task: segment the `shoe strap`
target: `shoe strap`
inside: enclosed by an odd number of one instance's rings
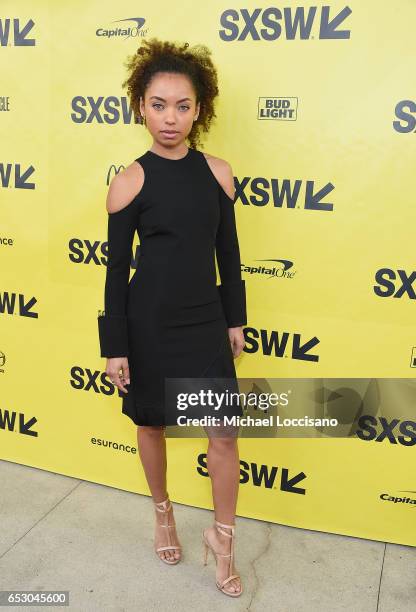
[[[222,588],[223,586],[230,581],[235,578],[240,578],[240,575],[238,574],[233,574],[220,583]]]
[[[168,496],[164,501],[160,502],[154,502],[155,508],[160,512],[161,512],[165,513],[169,511],[171,507],[171,504]],[[160,505],[164,506],[163,507],[163,509],[158,507]]]
[[[235,525],[228,525],[218,522],[220,521],[215,520],[215,525],[217,530],[224,535],[231,537],[231,547],[230,554],[226,555],[221,555],[219,556],[230,557],[228,568],[229,575],[233,566],[234,556],[234,537]],[[231,534],[228,533],[220,527],[231,529]]]
[[[171,503],[168,496],[163,502],[154,502],[156,510],[165,514],[171,509]],[[160,550],[168,550],[172,548],[179,548],[172,545],[170,531],[168,530],[167,534],[168,546],[157,549]],[[157,522],[158,526],[166,528],[176,527],[176,524],[174,520],[173,524],[169,524],[165,525],[158,523]],[[163,505],[164,509],[158,508],[158,505]],[[166,518],[169,523],[169,520],[167,516]]]
[[[218,522],[220,521],[215,520],[215,525],[218,531],[224,535],[233,538],[235,525],[228,525]],[[227,532],[226,532],[220,527],[231,529],[231,534]]]

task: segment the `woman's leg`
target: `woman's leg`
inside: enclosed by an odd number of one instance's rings
[[[238,443],[238,438],[233,436],[219,437],[217,431],[210,437],[210,428],[206,428],[209,438],[207,457],[207,466],[211,481],[215,518],[219,522],[229,525],[234,525],[240,474]],[[207,539],[212,545],[215,551],[221,554],[230,554],[231,538],[222,534],[213,526],[206,530]],[[230,558],[218,556],[217,576],[220,583],[230,575],[229,568]],[[236,578],[225,584],[225,589],[231,592],[237,592],[241,590],[240,578]],[[228,533],[232,533],[230,529],[221,528]],[[231,567],[231,573],[235,573],[235,567]]]
[[[164,427],[148,426],[137,426],[137,432],[138,450],[141,461],[152,496],[154,503],[158,504],[163,501],[168,497],[166,478],[167,461],[166,452],[166,444]],[[178,540],[175,527],[168,530],[162,527],[157,529],[157,540],[155,544],[156,548],[160,546],[168,546],[166,530],[170,532],[172,545],[180,545]],[[173,524],[174,520],[173,515],[173,507],[171,507],[167,514],[168,518],[168,523],[166,523],[166,514],[160,512],[155,509],[157,525],[169,524]],[[180,558],[180,550],[164,550],[158,553],[160,557],[169,560]]]

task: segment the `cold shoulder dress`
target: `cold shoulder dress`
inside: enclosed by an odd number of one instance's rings
[[[149,150],[136,160],[143,168],[145,177],[142,189],[122,210],[108,214],[107,239],[108,245],[104,300],[104,312],[97,318],[101,357],[128,357],[131,383],[125,386],[129,393],[120,391],[123,412],[137,425],[165,425],[164,390],[166,377],[214,377],[237,378],[227,327],[247,325],[245,281],[241,278],[241,265],[233,199],[228,196],[211,170],[203,152],[189,147],[186,156],[175,160],[166,158]],[[138,259],[132,258],[132,245],[136,230],[140,242]],[[215,255],[221,282],[216,285]],[[129,281],[131,267],[135,272]]]

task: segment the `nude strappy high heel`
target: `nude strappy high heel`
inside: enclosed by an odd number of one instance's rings
[[[240,574],[231,574],[234,558],[234,549],[235,525],[229,525],[223,524],[215,520],[214,525],[219,532],[231,538],[231,552],[228,554],[217,553],[208,541],[205,535],[205,529],[203,532],[203,540],[205,548],[204,555],[204,565],[207,565],[208,550],[210,549],[214,556],[217,566],[218,564],[217,556],[226,557],[230,557],[230,560],[228,568],[228,577],[221,582],[221,583],[216,580],[216,587],[225,594],[233,597],[237,597],[241,595],[243,591],[242,585],[240,586],[240,590],[236,592],[229,591],[224,588],[226,584],[235,578],[240,578]],[[231,534],[223,530],[222,527],[231,529]]]
[[[181,546],[173,545],[171,542],[171,537],[169,529],[176,526],[176,523],[169,524],[169,520],[168,513],[171,507],[171,503],[168,496],[163,502],[154,502],[155,507],[157,511],[164,513],[166,516],[166,524],[157,523],[157,526],[163,527],[168,529],[167,533],[168,545],[159,547],[155,549],[155,551],[159,559],[168,564],[174,565],[178,563],[182,558],[174,559],[169,560],[165,558],[158,555],[159,551],[177,549],[181,550]],[[163,506],[163,509],[158,507],[159,506]]]

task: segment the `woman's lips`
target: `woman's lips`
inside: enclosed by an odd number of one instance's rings
[[[171,138],[175,136],[179,132],[173,131],[161,131],[166,137],[170,137]]]

